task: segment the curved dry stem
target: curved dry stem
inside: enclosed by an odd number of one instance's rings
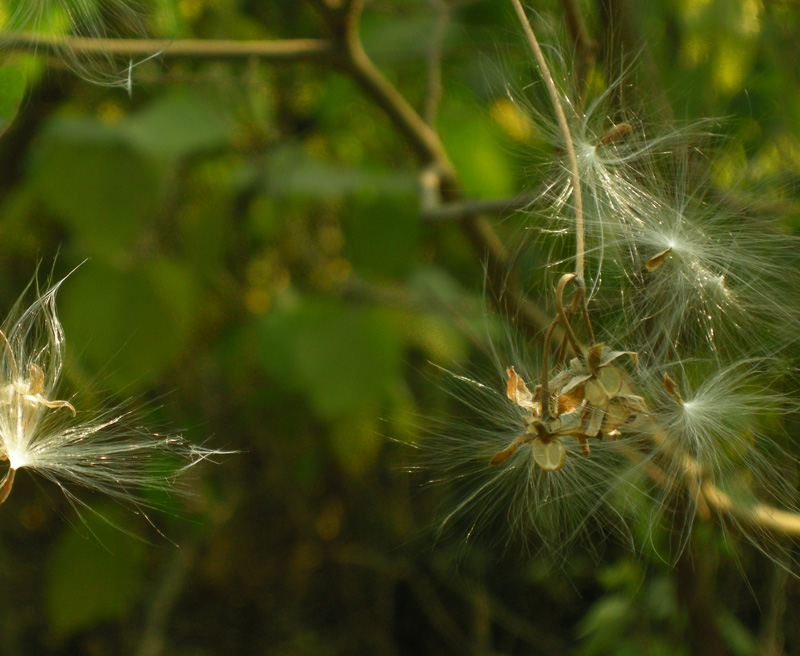
[[[436,130],[423,119],[408,101],[377,68],[364,50],[359,37],[359,19],[362,7],[361,0],[355,0],[338,8],[333,8],[321,0],[310,0],[320,9],[332,34],[337,55],[330,60],[339,66],[386,115],[397,130],[405,139],[423,165],[430,168],[438,176],[439,190],[444,201],[457,201],[464,197],[455,169]],[[501,298],[510,306],[510,314],[514,315],[529,335],[538,336],[549,323],[546,315],[521,292],[513,278],[509,278],[509,256],[503,244],[489,223],[480,213],[481,208],[471,208],[458,216],[461,228],[475,249],[486,259],[487,277],[496,294],[500,311],[505,311]]]
[[[424,105],[423,115],[427,123],[431,125],[435,125],[442,94],[442,64],[445,36],[450,16],[449,6],[445,0],[428,0],[435,14],[433,33],[430,38],[428,53],[428,65],[427,86]]]
[[[569,273],[563,275],[559,281],[556,291],[556,306],[559,319],[565,332],[566,337],[577,354],[585,355],[586,349],[577,338],[571,326],[563,305],[563,294],[567,284],[578,281],[577,275],[573,273]],[[577,295],[581,293],[582,285],[578,285]],[[580,304],[585,307],[585,302]]]
[[[511,0],[524,31],[548,91],[564,141],[569,164],[574,200],[576,244],[576,253],[575,274],[582,282],[584,275],[584,255],[585,251],[583,209],[580,180],[577,159],[567,119],[554,81],[548,67],[541,48],[519,0]]]
[[[800,539],[800,513],[780,509],[765,503],[760,503],[745,507],[737,503],[730,496],[708,480],[701,480],[702,466],[687,454],[679,454],[681,468],[686,479],[686,483],[697,499],[722,514],[728,515],[738,520],[770,533]],[[659,448],[675,453],[675,449],[669,446],[669,437],[663,429],[656,427],[652,434],[653,440]]]
[[[543,347],[542,369],[541,380],[541,411],[543,421],[547,422],[550,416],[549,407],[550,402],[549,387],[549,353],[552,337],[556,327],[560,321],[560,317],[556,317],[551,323],[545,336]]]
[[[562,337],[557,359],[556,366],[560,366],[564,361],[566,357],[566,351],[569,341],[565,333]],[[569,307],[565,311],[566,317],[569,322],[571,322],[579,299],[578,295],[576,293]]]

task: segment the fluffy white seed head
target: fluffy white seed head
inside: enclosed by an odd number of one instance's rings
[[[763,355],[795,339],[800,327],[800,302],[791,276],[797,267],[800,242],[768,219],[738,210],[732,199],[710,188],[706,182],[689,178],[685,162],[679,162],[680,176],[662,181],[663,188],[650,191],[650,202],[642,205],[638,221],[619,235],[629,254],[621,263],[626,275],[619,284],[626,308],[624,323],[640,334],[628,338],[648,342],[647,350],[654,350],[663,359],[672,359],[678,351],[681,358],[702,357],[714,352],[719,357],[740,357],[741,352]]]
[[[490,465],[497,456],[525,432],[526,413],[506,396],[506,379],[500,375],[490,384],[463,375],[447,372],[451,379],[447,389],[460,405],[455,418],[437,422],[420,448],[421,457],[417,467],[428,476],[428,484],[446,487],[451,500],[445,503],[439,521],[439,533],[500,543],[504,546],[517,542],[539,549],[557,560],[565,558],[572,543],[578,541],[591,547],[597,545],[588,537],[598,529],[630,544],[628,501],[626,473],[632,464],[625,454],[629,447],[624,440],[591,440],[591,455],[587,457],[581,445],[572,437],[563,438],[563,462],[552,471],[542,467],[543,461],[534,452],[541,444],[536,441],[522,443],[502,464]],[[533,369],[518,362],[515,370],[533,386]]]
[[[645,108],[618,107],[623,90],[631,84],[631,74],[627,71],[606,83],[596,73],[588,84],[590,98],[585,102],[575,101],[570,90],[573,80],[569,66],[553,55],[551,71],[560,90],[560,99],[568,120],[576,157],[583,201],[583,215],[586,234],[587,291],[590,298],[598,292],[607,262],[618,264],[625,259],[630,245],[626,235],[637,228],[654,201],[648,186],[651,176],[643,175],[688,146],[709,140],[711,120],[684,124],[661,122],[650,125],[645,119]],[[551,112],[545,111],[551,104],[543,98],[531,98],[540,92],[536,83],[519,93],[507,91],[511,100],[530,123],[532,132],[548,143],[556,157],[555,164],[547,163],[543,174],[547,182],[541,198],[531,206],[546,219],[543,241],[548,240],[553,251],[554,234],[574,235],[573,183],[571,173],[563,155],[563,136]],[[550,265],[560,270],[571,266],[574,258],[572,254],[565,257],[551,257]]]
[[[653,537],[656,526],[669,524],[686,538],[697,516],[720,519],[723,526],[734,525],[767,553],[774,542],[769,528],[775,505],[790,513],[800,509],[792,473],[796,461],[782,428],[786,415],[798,409],[783,391],[790,352],[800,333],[800,299],[797,295],[798,241],[782,230],[778,218],[767,218],[708,180],[709,162],[698,148],[708,141],[707,121],[684,128],[669,125],[646,130],[634,113],[615,105],[622,81],[588,86],[601,92],[584,104],[570,100],[571,69],[556,55],[551,66],[576,152],[584,210],[587,313],[584,321],[580,295],[568,310],[560,309],[554,327],[568,332],[573,353],[559,356],[560,367],[547,369],[573,408],[580,407],[581,425],[559,434],[548,415],[535,387],[543,368],[519,365],[541,356],[555,361],[556,338],[543,356],[540,342],[532,341],[527,352],[506,359],[494,352],[502,372],[511,364],[525,382],[504,393],[504,377],[474,379],[455,375],[465,410],[458,421],[434,428],[425,465],[458,490],[443,519],[444,528],[464,519],[470,535],[482,528],[507,533],[537,534],[556,553],[596,521],[629,537],[641,518]],[[531,131],[550,146],[543,174],[546,190],[531,208],[531,227],[541,227],[537,258],[554,275],[539,275],[537,279],[576,277],[574,187],[564,152],[564,138],[537,83],[530,103],[520,99],[523,94],[508,94],[530,121]],[[621,401],[615,409],[597,389],[602,368],[602,342],[638,355],[639,367],[630,367],[630,388],[623,393],[620,378],[613,386]],[[626,415],[616,438],[595,441],[598,409],[612,417]],[[548,288],[536,295],[546,303],[564,290]],[[570,357],[578,364],[564,377]],[[591,444],[589,455],[579,439]]]
[[[797,404],[788,393],[778,391],[787,366],[777,359],[746,359],[721,367],[717,360],[675,363],[643,372],[642,378],[651,408],[651,419],[641,427],[644,447],[652,463],[659,468],[663,479],[653,487],[653,521],[657,524],[678,506],[684,509],[682,529],[686,538],[696,516],[719,516],[723,527],[734,523],[741,534],[771,556],[777,553],[775,538],[753,522],[736,522],[767,503],[786,511],[797,511],[800,507],[794,473],[796,462],[784,430],[784,418],[797,411]]]
[[[77,396],[67,401],[60,398],[60,381],[63,361],[64,333],[57,316],[55,301],[60,282],[34,299],[30,307],[23,308],[20,302],[3,323],[0,338],[0,458],[8,461],[9,473],[4,480],[9,492],[14,472],[23,468],[41,475],[57,484],[72,501],[79,501],[69,486],[77,485],[134,505],[147,505],[142,494],[148,489],[172,489],[176,476],[203,460],[225,452],[194,446],[179,436],[152,433],[139,423],[139,415],[132,404],[99,411],[83,409]]]

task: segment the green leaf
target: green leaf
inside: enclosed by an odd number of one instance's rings
[[[142,389],[160,376],[186,349],[194,324],[198,297],[194,280],[182,266],[170,260],[164,258],[137,265],[134,270],[122,270],[90,264],[77,273],[63,289],[62,316],[71,352],[80,354],[92,371],[102,371],[107,373],[109,383],[118,390]]]
[[[386,315],[377,310],[358,308],[326,301],[304,300],[285,314],[275,313],[265,318],[261,358],[265,370],[287,387],[304,393],[319,416],[328,419],[336,419],[355,412],[366,405],[376,405],[385,399],[399,373],[401,358],[401,340],[395,327]]]
[[[125,518],[117,508],[103,508],[101,513],[88,513],[82,518],[88,533],[79,533],[69,526],[53,546],[46,563],[45,596],[48,619],[53,632],[60,637],[66,637],[94,626],[103,621],[123,619],[129,612],[138,595],[143,565],[143,543],[119,530],[125,527]]]
[[[272,149],[267,159],[267,168],[269,172],[267,187],[268,193],[274,197],[287,196],[337,197],[366,190],[370,193],[381,194],[413,194],[417,188],[416,178],[412,173],[401,170],[397,171],[376,170],[372,168],[348,167],[311,157],[298,144],[287,144]]]
[[[420,231],[419,202],[415,196],[390,196],[365,192],[356,200],[354,208],[349,212],[347,223],[347,254],[358,270],[364,273],[370,273],[380,276],[401,276],[409,272],[417,259],[416,253],[420,240]]]
[[[488,114],[482,114],[473,106],[465,102],[445,99],[440,112],[441,116],[440,120],[442,139],[458,172],[463,185],[470,195],[490,198],[510,195],[514,190],[514,178],[508,152],[501,144],[500,132],[491,124]]]
[[[357,477],[362,475],[374,465],[383,442],[377,423],[378,415],[378,409],[374,407],[367,407],[359,412],[339,420],[334,424],[329,435],[329,442],[334,455],[342,471],[352,477]]]
[[[25,76],[17,67],[11,66],[0,66],[0,133],[6,129],[14,119],[16,115],[25,92],[26,84]]]
[[[142,151],[159,157],[176,158],[200,151],[223,146],[228,143],[232,126],[230,118],[217,103],[204,94],[187,89],[178,89],[159,97],[124,123],[122,129],[131,144]]]
[[[717,619],[717,624],[720,632],[731,653],[737,656],[753,656],[759,652],[757,639],[739,619],[729,611],[722,610]]]
[[[597,651],[600,646],[612,644],[624,636],[634,617],[633,602],[629,597],[619,594],[605,595],[591,607],[579,624],[579,635],[583,638],[588,638],[584,648],[584,653],[602,653]]]
[[[151,164],[119,139],[119,135],[100,125],[87,121],[62,121],[50,126],[33,160],[32,172],[33,186],[40,200],[49,211],[64,222],[83,243],[85,249],[95,257],[107,260],[113,259],[127,250],[154,208],[158,195],[159,179]]]

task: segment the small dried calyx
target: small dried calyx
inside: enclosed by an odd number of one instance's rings
[[[76,416],[76,410],[68,401],[60,400],[48,400],[43,396],[45,375],[43,370],[35,364],[31,363],[28,367],[28,374],[27,378],[20,377],[0,387],[0,406],[10,405],[18,401],[31,407],[42,406],[53,409],[65,408],[69,410],[73,416]]]
[[[532,393],[513,367],[508,368],[507,397],[528,413],[523,418],[525,432],[492,458],[490,465],[498,465],[506,462],[522,444],[530,443],[534,460],[539,467],[546,471],[556,471],[563,466],[567,452],[561,438],[572,437],[577,440],[586,456],[590,454],[589,439],[617,438],[621,434],[619,429],[633,416],[648,412],[645,400],[634,392],[627,374],[613,363],[623,356],[629,356],[635,363],[637,354],[629,351],[612,351],[600,343],[587,349],[584,356],[572,359],[567,366],[556,373],[550,381],[546,401],[540,384]]]

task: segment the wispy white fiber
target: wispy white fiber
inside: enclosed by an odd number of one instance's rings
[[[16,470],[26,469],[53,481],[73,500],[72,486],[80,486],[135,505],[148,505],[143,496],[148,489],[172,489],[181,473],[200,462],[223,452],[193,445],[178,435],[154,433],[139,423],[139,414],[133,404],[99,411],[83,409],[78,396],[65,399],[60,385],[65,344],[64,333],[56,311],[56,295],[63,280],[35,298],[29,307],[24,307],[22,299],[3,322],[0,337],[0,459],[7,461],[9,469],[2,484],[1,501],[8,497]]]

